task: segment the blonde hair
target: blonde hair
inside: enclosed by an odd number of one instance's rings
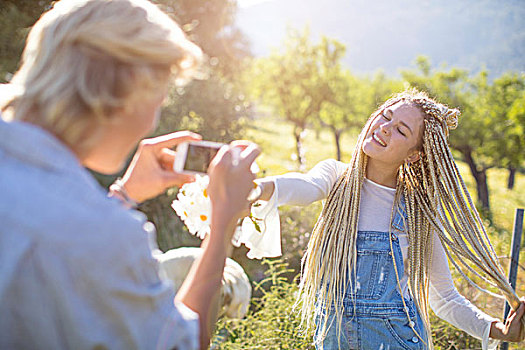
[[[54,134],[67,144],[77,149],[88,148],[96,139],[96,131],[99,125],[109,122],[116,111],[127,108],[131,102],[150,94],[159,93],[164,90],[171,74],[175,77],[176,82],[189,78],[200,60],[201,52],[198,47],[186,39],[178,25],[155,5],[146,0],[63,0],[58,2],[36,22],[29,34],[23,54],[21,66],[8,86],[11,96],[0,104],[4,119],[26,121],[40,126]]]
[[[428,313],[429,273],[433,251],[432,232],[436,231],[449,259],[465,278],[477,288],[487,293],[494,294],[478,286],[465,275],[466,270],[471,272],[502,292],[515,310],[519,305],[519,299],[507,280],[478,213],[471,199],[448,146],[448,130],[457,127],[458,110],[449,108],[433,100],[423,93],[413,90],[408,90],[395,96],[384,103],[370,118],[361,132],[351,161],[347,169],[332,189],[315,226],[302,262],[302,277],[297,305],[301,310],[303,322],[310,328],[318,303],[328,308],[333,307],[335,311],[336,329],[340,332],[343,312],[343,299],[348,285],[353,296],[353,283],[348,283],[351,276],[355,276],[356,242],[361,190],[368,158],[363,152],[362,146],[374,118],[387,107],[402,101],[417,106],[424,115],[424,128],[421,154],[419,161],[401,164],[398,173],[397,188],[392,213],[399,208],[401,197],[405,200],[407,217],[405,224],[408,240],[409,287],[425,326],[428,336],[428,347],[433,348]],[[329,316],[326,312],[324,317],[317,326],[323,339],[329,326]],[[394,268],[400,289],[397,267]],[[418,332],[411,326],[419,337]]]

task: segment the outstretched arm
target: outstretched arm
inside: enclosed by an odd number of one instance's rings
[[[347,166],[346,164],[332,159],[328,159],[320,162],[316,165],[308,172],[304,174],[295,172],[277,176],[273,176],[256,180],[256,181],[262,188],[262,193],[259,199],[269,201],[277,189],[278,195],[277,205],[291,204],[289,205],[307,205],[313,202],[326,198],[336,181],[343,173]]]
[[[432,260],[432,265],[430,271],[430,279],[429,298],[430,304],[436,315],[458,328],[462,329],[471,335],[482,340],[483,349],[491,348],[495,344],[491,344],[490,339],[510,341],[521,341],[524,335],[520,333],[520,319],[523,315],[523,310],[518,309],[518,313],[511,313],[512,318],[509,316],[508,322],[504,324],[497,319],[490,316],[479,309],[457,291],[454,285],[449,268],[446,254],[437,233],[434,233],[434,250]]]

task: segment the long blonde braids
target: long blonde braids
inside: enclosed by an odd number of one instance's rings
[[[306,328],[311,326],[319,303],[325,307],[334,309],[335,325],[340,331],[343,313],[343,301],[347,288],[353,288],[349,280],[355,273],[356,243],[361,189],[366,169],[367,157],[362,150],[362,145],[374,118],[384,109],[401,101],[417,106],[424,113],[424,129],[420,159],[412,163],[404,163],[399,169],[396,197],[393,210],[399,205],[400,197],[404,196],[408,218],[405,224],[408,240],[409,287],[424,323],[428,336],[428,347],[433,348],[428,313],[429,273],[433,251],[433,231],[437,232],[444,249],[451,262],[470,283],[480,290],[507,300],[515,310],[519,305],[519,299],[507,280],[478,213],[465,186],[448,145],[448,130],[457,127],[458,110],[449,108],[431,99],[424,93],[413,90],[407,90],[386,101],[370,118],[361,132],[349,166],[333,187],[314,228],[302,264],[302,276],[297,302]],[[466,276],[467,270],[502,292],[503,296],[495,294],[479,286]],[[325,314],[317,324],[322,337],[327,332],[329,315]]]

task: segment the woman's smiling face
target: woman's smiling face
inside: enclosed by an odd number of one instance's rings
[[[371,159],[394,167],[398,167],[407,159],[414,161],[418,159],[410,159],[417,155],[422,131],[423,119],[423,115],[419,108],[412,104],[401,101],[383,109],[374,119],[367,134],[362,147],[363,152]]]

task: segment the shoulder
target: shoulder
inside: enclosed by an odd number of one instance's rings
[[[32,168],[26,176],[22,175],[24,168],[19,169],[11,168],[8,177],[3,177],[2,191],[4,195],[0,202],[0,206],[5,207],[0,212],[5,231],[17,235],[26,236],[36,243],[41,242],[46,246],[53,246],[66,252],[70,250],[81,251],[88,249],[97,249],[115,245],[122,241],[137,240],[143,236],[147,240],[143,227],[146,222],[146,217],[141,213],[125,209],[117,200],[107,198],[105,189],[98,185],[87,171],[81,172],[74,175]]]
[[[317,179],[328,184],[330,189],[335,183],[344,173],[348,166],[348,165],[342,162],[338,161],[334,159],[328,159],[320,162],[313,167],[307,174],[313,179]]]
[[[327,159],[318,163],[311,169],[309,173],[316,173],[339,177],[342,175],[348,166],[348,164],[338,161],[334,159]]]

